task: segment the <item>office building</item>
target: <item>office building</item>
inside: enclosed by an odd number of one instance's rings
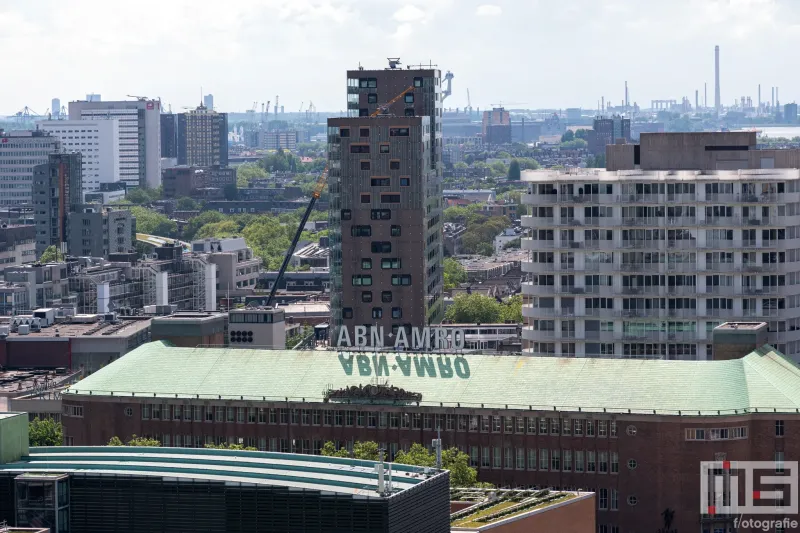
[[[620,141],[628,143],[631,142],[631,119],[618,116],[611,117],[596,117],[593,122],[593,128],[589,131],[588,138],[588,149],[593,154],[605,154],[607,145],[612,145]]]
[[[135,218],[129,210],[95,204],[81,206],[77,211],[69,214],[68,219],[68,233],[67,247],[69,254],[75,256],[102,258],[108,258],[109,254],[122,253],[127,253],[134,250],[135,230]]]
[[[169,342],[176,346],[188,347],[209,346],[226,346],[226,336],[228,329],[228,313],[202,312],[179,312],[174,314],[152,317],[151,322],[151,337],[153,341],[164,340]]]
[[[163,196],[168,199],[186,197],[213,199],[225,199],[226,188],[236,184],[236,169],[216,166],[212,167],[201,167],[180,165],[162,170]]]
[[[329,189],[331,198],[330,227],[332,293],[331,298],[333,330],[337,336],[339,327],[346,327],[351,335],[355,325],[371,324],[395,332],[400,327],[416,327],[440,322],[443,317],[442,282],[442,196],[441,181],[430,164],[429,117],[383,117],[328,119],[330,172]]]
[[[213,94],[208,94],[203,96],[203,106],[207,109],[213,111],[214,111],[215,107],[214,106],[214,99]]]
[[[36,229],[34,225],[10,225],[4,223],[0,225],[0,276],[6,268],[36,261],[35,239]]]
[[[53,98],[51,101],[50,115],[54,118],[60,118],[61,103],[59,98]]]
[[[80,152],[82,156],[82,176],[84,192],[98,192],[102,184],[118,183],[120,179],[119,120],[98,120],[94,121],[84,120],[48,120],[36,123],[39,129],[61,139],[62,150],[66,152]]]
[[[54,532],[91,533],[99,531],[185,531],[222,532],[243,531],[265,533],[301,532],[306,533],[449,533],[449,471],[406,465],[392,465],[391,477],[377,462],[265,452],[201,449],[205,441],[197,441],[190,435],[179,440],[185,451],[162,447],[139,448],[126,446],[91,448],[60,447],[30,448],[28,436],[28,417],[23,413],[7,413],[0,418],[0,429],[5,447],[0,463],[0,519],[23,525],[45,524]],[[65,406],[72,417],[81,413]]]
[[[228,167],[228,117],[226,113],[218,113],[201,105],[193,111],[177,114],[177,157],[179,165],[198,166],[215,166]]]
[[[0,191],[0,205],[10,206],[17,205],[31,205],[33,177],[35,166],[48,163],[49,155],[61,151],[62,145],[58,137],[39,130],[29,131],[22,131],[0,132],[0,182],[4,183]]]
[[[257,308],[235,309],[230,309],[228,313],[229,320],[228,331],[228,346],[232,348],[251,349],[256,348],[272,350],[284,350],[286,346],[286,332],[285,311],[281,309],[258,307]]]
[[[510,114],[503,107],[498,108],[494,108],[490,111],[484,111],[482,119],[482,132],[484,144],[506,144],[511,143],[511,127]]]
[[[160,116],[161,140],[161,158],[172,158],[177,160],[178,156],[177,144],[178,142],[178,134],[177,115],[172,113],[162,113]],[[163,172],[163,164],[162,169]]]
[[[150,435],[173,447],[177,436],[197,447],[207,442],[237,441],[263,450],[317,453],[328,440],[347,448],[355,441],[373,440],[386,449],[390,460],[416,442],[428,447],[440,429],[443,448],[460,447],[478,470],[478,479],[499,486],[565,490],[589,486],[597,495],[596,520],[609,531],[658,531],[663,525],[663,509],[674,510],[673,529],[693,532],[701,523],[719,527],[733,516],[703,516],[700,512],[700,461],[788,461],[800,454],[800,369],[767,345],[734,359],[705,361],[639,361],[627,359],[574,359],[499,355],[400,353],[349,353],[181,348],[151,342],[70,387],[62,396],[65,408],[64,434],[76,446],[104,445],[112,436]],[[737,324],[735,331],[748,331],[751,325]]]
[[[74,101],[69,103],[69,119],[94,121],[115,119],[119,121],[119,143],[120,177],[129,190],[138,187],[157,188],[161,183],[161,142],[160,138],[161,128],[160,123],[161,101],[143,98],[135,101],[101,101],[98,95],[88,95],[86,101]],[[98,96],[89,100],[90,96]]]
[[[798,121],[798,105],[795,103],[784,104],[784,122],[791,124],[796,124]]]
[[[7,308],[3,315],[11,315],[23,313],[29,313],[35,309],[56,307],[75,303],[75,298],[69,292],[68,264],[62,262],[42,264],[38,263],[28,264],[7,268],[4,276],[9,292],[14,294],[13,302],[13,308]]]
[[[263,131],[263,130],[258,133],[259,141],[258,146],[263,149],[270,150],[288,150],[293,151],[297,149],[298,138],[297,131],[293,130],[277,131]]]
[[[34,169],[33,188],[34,219],[36,230],[36,250],[39,255],[50,246],[55,246],[63,251],[62,244],[67,242],[68,214],[78,209],[83,202],[82,179],[82,155],[79,151],[70,153],[50,154],[48,164],[37,165]]]
[[[261,261],[259,257],[254,256],[252,249],[246,245],[244,238],[235,237],[231,238],[216,239],[212,238],[194,241],[191,244],[192,252],[208,254],[208,261],[216,265],[216,290],[219,298],[238,297],[253,293],[260,271]]]

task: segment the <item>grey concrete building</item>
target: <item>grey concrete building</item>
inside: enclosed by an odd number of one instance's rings
[[[36,261],[35,240],[35,236],[36,230],[34,225],[18,225],[0,224],[0,276],[6,268]]]
[[[192,241],[192,252],[208,254],[206,259],[211,263],[216,265],[216,290],[218,298],[237,297],[252,294],[258,280],[262,260],[254,255],[252,249],[246,245],[244,238],[234,237],[235,238],[211,239]]]
[[[0,205],[9,206],[26,204],[30,206],[32,199],[32,186],[34,169],[37,165],[46,164],[50,154],[60,152],[62,144],[59,138],[39,130],[31,131],[30,130],[5,132],[0,129],[0,181],[4,186],[0,190]]]
[[[51,245],[60,249],[67,240],[68,214],[77,210],[82,203],[82,155],[79,151],[66,154],[51,154],[46,164],[38,165],[34,168],[32,194],[33,192],[34,218],[36,230],[36,253],[40,254]]]
[[[228,163],[228,117],[226,113],[218,113],[201,105],[194,110],[178,114],[177,127],[177,157],[179,165],[211,167],[216,166],[226,167]]]
[[[588,148],[591,153],[596,154],[604,154],[606,150],[606,146],[615,144],[620,138],[626,142],[631,142],[631,122],[629,118],[618,116],[610,117],[598,117],[594,119],[592,131],[590,129],[588,140]]]
[[[92,120],[115,119],[119,121],[119,133],[120,178],[129,189],[143,186],[155,188],[161,184],[161,100],[141,98],[134,101],[102,101],[98,99],[90,101],[74,101],[69,103],[69,120]]]
[[[338,328],[345,325],[351,334],[353,326],[366,324],[380,326],[388,333],[390,329],[407,326],[417,327],[440,322],[443,317],[442,288],[442,182],[431,163],[430,117],[376,117],[328,119],[330,168],[329,189],[331,198],[330,223],[331,269],[331,309],[334,335],[338,335]]]
[[[99,205],[85,205],[77,212],[69,213],[68,234],[67,246],[69,254],[75,256],[107,258],[109,254],[129,252],[134,249],[135,229],[135,218],[128,209],[115,209],[109,206],[103,206]]]
[[[177,134],[178,130],[177,115],[172,113],[163,113],[160,115],[161,155],[162,158],[178,158],[177,146],[178,142],[178,138]]]
[[[35,263],[6,269],[4,277],[7,283],[23,287],[27,295],[19,300],[29,305],[27,309],[20,307],[16,311],[29,311],[39,308],[47,308],[75,303],[75,297],[70,294],[67,263],[53,263],[43,264]]]
[[[175,314],[153,317],[151,323],[151,337],[153,341],[164,340],[171,342],[176,346],[186,347],[209,346],[225,346],[227,342],[228,318],[227,313],[197,312],[180,312]]]
[[[260,348],[282,350],[286,348],[286,327],[284,311],[280,309],[270,308],[250,308],[246,309],[231,309],[228,314],[228,346],[232,348]]]
[[[525,325],[522,334],[527,354],[578,357],[615,357],[681,359],[711,359],[713,328],[725,321],[763,321],[768,323],[768,342],[792,358],[800,359],[800,268],[796,267],[800,258],[800,169],[691,170],[571,171],[524,171],[523,180],[528,182],[528,193],[522,199],[531,209],[531,215],[522,218],[532,235],[521,242],[530,255],[522,266],[527,278],[523,284]],[[688,150],[688,158],[708,154],[703,148]],[[751,161],[758,161],[757,150],[742,151]],[[780,159],[792,157],[792,150],[785,150]]]

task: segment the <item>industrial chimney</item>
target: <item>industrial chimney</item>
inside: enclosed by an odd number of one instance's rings
[[[720,84],[720,69],[719,48],[718,44],[715,48],[715,110],[717,117],[720,115],[721,109]]]

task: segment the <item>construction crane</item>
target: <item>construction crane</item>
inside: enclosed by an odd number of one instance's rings
[[[266,115],[264,112],[264,108],[262,108],[262,113],[261,122],[264,128],[265,126],[266,128],[267,121],[270,111],[270,103],[269,99],[266,103]]]
[[[306,122],[310,122],[314,119],[313,115],[316,111],[316,108],[312,101],[309,101],[309,103],[308,107],[306,111]]]
[[[442,92],[442,96],[441,98],[442,102],[449,96],[450,96],[452,92],[451,87],[451,83],[454,76],[451,71],[447,71],[447,72],[444,78],[447,84],[447,89]]]
[[[303,109],[303,107],[304,101],[301,101],[301,103],[298,113],[302,113]]]
[[[379,115],[388,113],[389,107],[400,99],[404,97],[408,93],[414,91],[414,86],[412,85],[396,96],[387,103],[379,106],[369,117],[375,117]]]
[[[296,233],[286,254],[268,297],[266,304],[269,308],[271,306],[279,284],[294,253],[298,242],[316,202],[320,197],[322,192],[325,188],[328,174],[328,167],[326,166],[319,178],[313,190],[310,201],[300,223]]]

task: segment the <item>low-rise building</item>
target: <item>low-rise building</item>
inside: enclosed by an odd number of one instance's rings
[[[502,253],[506,245],[515,241],[520,241],[520,245],[521,243],[522,232],[521,228],[505,228],[500,234],[495,237],[493,242],[495,254],[499,254]]]
[[[154,317],[151,322],[151,336],[153,341],[162,340],[168,341],[177,346],[189,347],[204,346],[223,346],[227,344],[228,315],[224,313],[181,312],[164,316]]]
[[[7,268],[37,261],[36,260],[35,237],[36,231],[34,225],[27,225],[13,224],[15,225],[2,224],[0,227],[0,277]]]
[[[327,237],[322,237],[318,243],[310,242],[307,241],[299,243],[299,247],[294,253],[290,262],[291,266],[300,267],[329,268],[329,262],[330,250]]]
[[[69,290],[69,264],[61,262],[44,264],[38,263],[28,264],[6,269],[5,276],[6,283],[16,287],[21,287],[26,296],[19,295],[19,303],[28,307],[14,308],[15,314],[27,312],[39,308],[48,308],[74,304],[76,300]],[[10,287],[12,293],[20,293],[19,289]]]
[[[262,260],[253,254],[253,250],[246,245],[244,238],[238,237],[231,238],[195,240],[191,244],[192,253],[206,253],[209,262],[216,265],[216,289],[218,297],[240,297],[252,293],[256,286],[260,271]]]
[[[71,255],[75,256],[107,258],[109,254],[129,252],[134,249],[134,242],[136,230],[136,219],[128,209],[117,209],[110,206],[92,205],[85,205],[77,212],[70,213],[68,217],[68,250]]]
[[[286,331],[284,310],[272,308],[247,308],[245,309],[231,309],[228,313],[228,345],[232,348],[257,348],[273,350],[280,350],[286,347]]]
[[[225,187],[236,184],[236,169],[218,166],[204,167],[180,165],[169,168],[165,168],[162,172],[162,181],[164,198],[199,197],[223,198]]]
[[[487,203],[496,201],[496,195],[494,189],[468,189],[466,190],[444,190],[442,193],[445,198],[455,198],[468,200],[472,203]]]
[[[314,268],[308,271],[303,271],[285,272],[278,286],[278,291],[295,292],[319,292],[326,293],[330,292],[330,274],[328,269],[318,269]],[[268,272],[261,272],[259,276],[259,288],[269,290],[271,290],[274,283],[277,278],[278,272],[274,271]]]

